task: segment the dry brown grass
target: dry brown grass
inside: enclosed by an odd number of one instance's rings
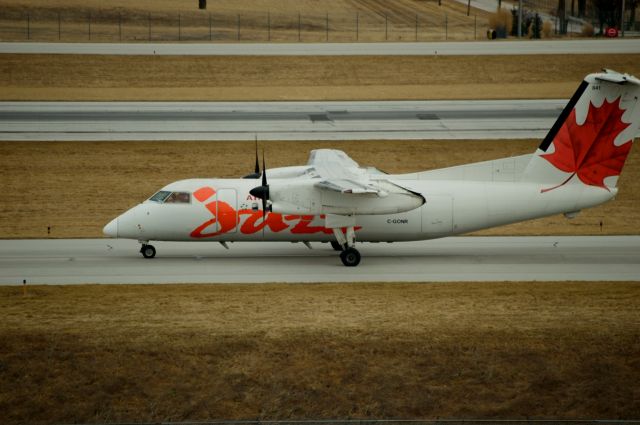
[[[640,75],[640,55],[599,55],[470,56],[460,57],[445,56],[355,57],[219,57],[56,55],[6,55],[0,55],[0,100],[254,100],[471,99],[555,98],[570,97],[583,77],[604,67],[633,74]],[[545,72],[540,72],[540,64],[545,64]]]
[[[327,40],[325,14],[329,14],[329,41],[416,41],[416,14],[418,18],[418,40],[474,40],[476,30],[481,35],[486,27],[487,13],[481,10],[472,9],[471,16],[466,16],[466,6],[447,0],[439,7],[437,0],[422,1],[414,0],[262,0],[210,0],[206,11],[197,10],[198,1],[161,1],[143,0],[134,3],[120,0],[106,3],[98,0],[81,1],[63,0],[53,3],[41,0],[18,1],[14,0],[0,0],[0,40],[23,40],[29,36],[31,40],[80,42],[89,41],[172,41],[176,40],[229,42],[246,41],[307,42],[323,42]],[[27,13],[30,17],[30,32],[27,34]],[[241,22],[240,39],[237,30],[238,16]],[[359,17],[358,32],[356,36],[356,13]],[[212,32],[209,31],[209,15],[212,21]],[[61,15],[61,23],[58,27],[58,11]],[[91,30],[88,24],[88,16],[91,16]],[[180,31],[177,15],[180,14]],[[267,30],[269,21],[272,31]],[[148,27],[151,19],[151,33]],[[297,31],[300,24],[300,37]]]
[[[219,419],[330,418],[616,418],[630,419],[640,417],[640,315],[640,287],[635,283],[500,283],[390,284],[248,285],[51,286],[30,288],[24,298],[19,287],[0,287],[0,409],[3,423],[139,422]]]
[[[51,226],[51,237],[102,237],[101,228],[111,219],[146,198],[165,185],[176,180],[195,177],[239,177],[253,171],[253,143],[226,142],[0,142],[0,178],[3,183],[3,195],[0,199],[0,238],[47,238],[47,227]],[[310,150],[318,148],[337,148],[345,151],[362,165],[372,165],[391,173],[418,171],[533,152],[539,140],[495,141],[419,141],[297,142],[269,142],[265,144],[269,167],[304,164]],[[558,216],[487,230],[479,234],[502,235],[516,234],[524,235],[639,234],[640,228],[640,151],[634,146],[619,181],[620,192],[616,200],[595,208],[584,211],[572,221]],[[598,228],[601,219],[604,223],[603,232]]]

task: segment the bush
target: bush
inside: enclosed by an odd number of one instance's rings
[[[589,23],[585,23],[584,25],[583,23],[581,34],[585,37],[593,37],[594,33],[594,29],[593,25]]]
[[[550,21],[546,21],[543,23],[542,30],[542,34],[543,38],[551,38],[552,30],[553,32],[552,24]]]
[[[504,9],[500,9],[493,14],[489,17],[489,27],[495,30],[498,38],[506,38],[510,29],[512,25],[512,16],[508,11]]]

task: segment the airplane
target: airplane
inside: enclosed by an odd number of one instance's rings
[[[154,258],[157,252],[149,241],[217,241],[228,249],[228,242],[253,241],[278,241],[301,242],[330,242],[345,266],[357,266],[362,259],[355,242],[390,242],[434,239],[561,213],[572,219],[580,210],[601,204],[616,197],[618,179],[640,124],[640,79],[606,69],[585,77],[536,151],[530,154],[444,168],[403,174],[386,174],[373,167],[361,167],[342,151],[327,149],[312,150],[306,165],[266,169],[263,150],[261,173],[256,145],[256,161],[253,174],[237,179],[196,178],[170,183],[146,200],[109,222],[102,230],[107,237],[139,240],[143,258]]]

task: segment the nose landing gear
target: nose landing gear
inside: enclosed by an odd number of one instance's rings
[[[153,246],[146,243],[142,243],[142,245],[140,251],[144,258],[154,258],[156,254],[156,250]]]

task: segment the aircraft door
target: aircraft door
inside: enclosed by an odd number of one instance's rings
[[[216,205],[217,209],[216,214],[217,219],[216,222],[217,227],[216,231],[227,230],[223,233],[235,233],[237,230],[238,219],[237,204],[237,193],[235,189],[219,189],[216,194]]]
[[[422,233],[431,236],[441,236],[451,233],[453,226],[453,198],[448,195],[426,195],[426,204],[421,208],[422,212]]]

